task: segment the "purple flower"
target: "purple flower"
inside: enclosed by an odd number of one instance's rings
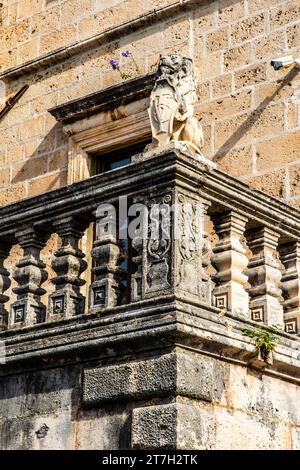
[[[114,70],[120,69],[119,68],[119,64],[118,60],[112,58],[109,62],[113,69]]]
[[[127,51],[124,51],[121,53],[123,57],[128,57],[132,55],[132,52],[129,50],[125,50]]]

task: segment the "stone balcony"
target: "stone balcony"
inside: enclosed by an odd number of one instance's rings
[[[217,330],[223,331],[217,340],[225,346],[231,336],[228,325],[239,332],[232,340],[243,359],[254,348],[240,332],[249,323],[258,322],[286,326],[282,336],[290,354],[296,360],[299,353],[300,309],[299,250],[300,212],[280,201],[250,187],[217,169],[207,160],[193,157],[179,144],[172,144],[163,150],[146,152],[138,162],[85,180],[66,187],[1,208],[0,226],[1,238],[1,338],[6,341],[8,362],[34,355],[55,354],[65,351],[78,351],[97,345],[136,338],[137,344],[150,334],[153,341],[159,341],[164,331],[172,335],[203,336],[208,348]],[[98,209],[109,203],[119,213],[120,200],[126,196],[128,205],[141,204],[148,209],[129,244],[119,240],[112,219],[107,218],[108,213]],[[40,253],[51,233],[57,233],[61,239],[61,247],[54,254],[52,267],[56,275],[49,281],[56,286],[45,306],[41,301],[47,276]],[[85,278],[91,279],[88,299],[81,294],[82,276],[87,269],[85,254],[79,248],[85,230],[92,221],[97,228],[94,241],[92,271]],[[3,266],[13,243],[23,247],[23,258],[17,262],[14,272],[10,273]],[[168,215],[165,219],[158,218],[158,240],[153,240],[149,231],[157,205]],[[8,299],[4,292],[9,288],[11,276],[15,279],[17,299],[6,311]],[[168,237],[162,237],[166,220],[170,222]]]

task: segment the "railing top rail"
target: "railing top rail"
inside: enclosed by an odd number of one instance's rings
[[[71,185],[20,201],[0,208],[0,231],[2,239],[13,235],[16,229],[22,224],[29,224],[47,225],[54,219],[63,215],[76,215],[85,217],[93,212],[101,202],[114,200],[123,195],[131,196],[153,192],[158,188],[167,187],[176,180],[178,187],[188,185],[189,189],[196,192],[201,191],[204,197],[220,207],[222,211],[233,209],[237,210],[256,223],[276,227],[281,234],[296,237],[300,237],[300,210],[289,205],[279,199],[268,195],[262,191],[250,187],[241,181],[201,161],[187,155],[171,146],[169,148],[156,153],[148,159],[75,183]]]

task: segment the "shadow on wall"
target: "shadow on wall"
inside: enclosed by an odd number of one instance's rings
[[[295,67],[289,71],[282,81],[280,85],[273,94],[269,96],[261,102],[258,106],[249,116],[245,121],[230,137],[219,149],[215,154],[213,158],[214,161],[217,162],[223,158],[229,151],[233,149],[238,142],[248,131],[255,123],[260,117],[263,112],[266,108],[273,100],[278,93],[294,79],[299,72],[299,68]]]
[[[142,41],[156,32],[158,27],[156,23],[141,31],[133,32],[124,38],[120,38],[113,42],[83,53],[75,58],[70,58],[64,62],[52,66],[34,75],[34,82],[31,75],[22,78],[22,83],[18,80],[12,82],[7,93],[15,93],[24,83],[34,86],[47,81],[46,93],[59,92],[59,97],[54,105],[84,96],[110,84],[109,79],[112,73],[109,59],[114,55],[116,50],[132,49],[137,58],[144,59],[145,54]],[[39,183],[37,179],[34,188],[30,194],[47,191],[66,184],[66,174],[65,170],[67,165],[67,139],[65,135],[65,149],[54,147],[58,134],[62,134],[62,125],[57,122],[29,158],[15,166],[12,184],[18,183],[30,180],[34,177],[40,177],[56,171],[49,180],[49,184],[38,186]],[[293,69],[287,75],[275,93],[263,101],[250,115],[246,120],[217,151],[213,158],[216,162],[220,159],[233,148],[242,137],[255,123],[260,117],[263,111],[284,86],[296,76],[297,70]],[[204,15],[211,11],[237,3],[240,0],[224,0],[220,2],[213,1],[204,4],[199,0],[197,14]],[[158,42],[154,47],[150,59],[150,69],[152,64],[152,58],[154,67],[159,53],[170,52],[165,50],[163,43]],[[182,42],[174,44],[173,52],[183,51],[188,41],[188,37],[182,37]],[[171,17],[172,21],[178,17],[184,15],[184,10]],[[162,24],[165,29],[169,23],[162,19],[157,22]],[[66,85],[64,89],[61,84],[65,81]],[[86,68],[82,66],[86,64]]]
[[[21,182],[28,181],[32,184],[36,183],[38,191],[38,187],[39,181],[32,178],[45,176],[49,174],[49,179],[42,184],[39,192],[43,192],[57,188],[65,176],[65,172],[67,165],[67,158],[68,148],[67,150],[68,137],[63,134],[62,125],[61,123],[56,123],[35,150],[33,154],[25,161],[15,165],[15,174],[12,179],[12,184],[16,184]],[[52,173],[59,170],[63,171],[60,173],[54,174]],[[59,144],[56,143],[59,139]]]

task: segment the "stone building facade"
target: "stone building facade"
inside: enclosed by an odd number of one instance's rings
[[[0,365],[0,447],[4,449],[39,448],[85,449],[135,448],[268,449],[300,449],[299,385],[300,369],[299,253],[300,149],[300,70],[296,67],[273,70],[271,59],[287,55],[300,56],[300,0],[2,0],[0,7],[0,106],[9,110],[0,120],[0,177],[1,305],[2,331],[0,337],[6,347],[6,364]],[[98,203],[129,194],[133,202],[188,200],[192,205],[201,202],[205,216],[207,250],[201,258],[182,249],[173,238],[167,257],[168,275],[159,290],[148,280],[154,262],[144,245],[135,244],[134,271],[130,280],[130,302],[119,302],[115,293],[120,287],[117,240],[95,240],[94,228]],[[137,157],[129,167],[119,169],[111,176],[98,168],[102,157],[150,142],[151,132],[147,109],[159,56],[178,52],[193,59],[196,74],[198,102],[196,110],[204,131],[204,155],[209,161],[195,162],[174,145],[148,158]],[[241,334],[245,327],[255,327],[257,322],[286,324],[271,365],[256,357],[253,344]],[[56,300],[65,302],[63,309],[51,310]],[[120,69],[113,70],[109,60],[119,59]],[[10,107],[14,96],[23,88],[22,96]],[[96,292],[106,298],[95,304]],[[245,312],[235,308],[241,298]],[[135,62],[121,53],[130,50]],[[188,285],[190,280],[199,279],[197,287]],[[24,265],[33,284],[24,278]],[[80,303],[81,296],[86,297],[85,310]],[[220,255],[229,263],[227,273]],[[49,306],[43,318],[43,304]],[[18,275],[11,275],[17,265]],[[84,252],[88,266],[82,262]],[[243,273],[248,264],[247,279]]]

